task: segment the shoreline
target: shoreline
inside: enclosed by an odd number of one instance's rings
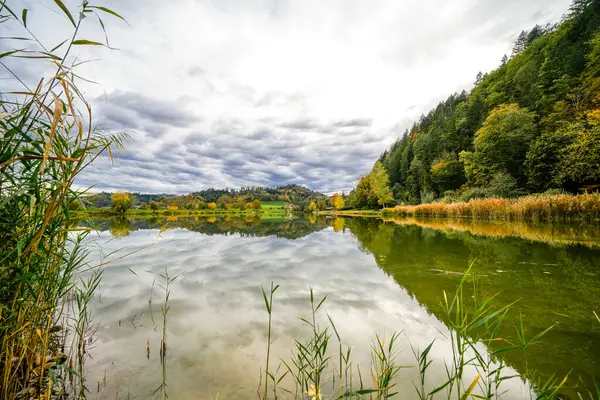
[[[552,223],[574,223],[585,222],[595,224],[600,224],[600,194],[596,193],[574,195],[569,194],[547,195],[530,195],[514,198],[503,198],[473,199],[467,202],[447,203],[428,203],[416,205],[407,205],[385,208],[377,210],[361,210],[317,211],[316,215],[349,216],[363,216],[425,218],[468,221],[522,222],[533,223],[541,222]]]
[[[243,210],[190,210],[185,209],[179,210],[129,210],[125,212],[115,212],[109,209],[93,209],[95,210],[77,211],[73,211],[72,214],[76,217],[131,217],[174,216],[213,216],[222,215],[226,216],[243,215],[287,215],[294,214],[294,212],[287,212],[284,210],[253,210],[249,211]]]

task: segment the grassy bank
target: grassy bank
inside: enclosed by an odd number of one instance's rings
[[[394,208],[387,208],[383,210],[383,215],[393,215],[405,217],[461,218],[468,218],[476,220],[498,220],[536,222],[574,222],[578,221],[593,222],[600,222],[600,193],[572,195],[567,194],[551,195],[532,195],[511,199],[498,198],[494,199],[473,199],[468,202],[452,203],[434,203],[411,206],[398,206]]]

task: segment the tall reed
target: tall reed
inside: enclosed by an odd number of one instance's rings
[[[71,28],[69,36],[59,45],[47,43],[32,33],[32,27],[26,18],[37,9],[14,10],[3,0],[0,4],[0,30],[16,32],[20,39],[3,38],[3,43],[14,48],[0,54],[0,65],[15,79],[6,81],[0,94],[0,399],[13,399],[19,394],[49,398],[54,394],[78,396],[86,392],[83,378],[76,371],[83,371],[82,358],[86,353],[84,336],[89,327],[87,307],[98,282],[99,274],[79,286],[76,282],[78,273],[87,267],[82,242],[87,232],[73,227],[71,210],[81,205],[82,191],[72,186],[79,173],[103,153],[112,158],[112,148],[121,147],[127,136],[123,134],[109,135],[95,131],[90,107],[78,86],[77,66],[82,63],[70,55],[73,47],[102,44],[79,38],[79,34],[90,19],[83,16],[97,16],[103,28],[102,16],[121,17],[113,11],[84,1],[79,10],[70,10],[59,0],[54,0],[55,11],[64,15]],[[39,69],[48,73],[35,81],[19,72],[30,71],[19,66],[22,61],[43,63]],[[66,337],[61,323],[69,324],[74,332],[74,347],[66,358],[64,354]],[[65,318],[69,298],[75,309],[75,319]],[[68,390],[68,383],[77,381],[77,386]]]
[[[276,291],[279,287],[279,285],[274,286],[272,281],[271,284],[268,298],[264,288],[261,287],[266,309],[268,314],[268,327],[267,350],[266,354],[265,377],[263,399],[264,400],[268,399],[268,387],[269,379],[273,380],[275,386],[277,380],[270,370],[269,364],[270,362],[270,354],[272,342],[271,335],[272,337],[272,318],[273,296]],[[276,389],[274,386],[274,392],[276,398],[277,396]]]
[[[564,222],[579,221],[600,221],[600,193],[587,193],[576,195],[565,194],[553,195],[529,195],[514,199],[493,198],[489,199],[473,199],[468,202],[458,203],[433,203],[410,206],[398,206],[394,208],[387,208],[383,210],[383,214],[416,217],[452,218],[467,218],[477,220],[502,220],[536,222],[549,222],[560,221]]]
[[[170,286],[178,277],[178,275],[174,276],[169,276],[168,269],[165,265],[165,270],[164,274],[159,274],[159,276],[165,283],[156,285],[164,291],[164,302],[161,308],[162,321],[161,338],[159,352],[161,367],[161,384],[156,388],[152,394],[161,393],[164,399],[168,399],[168,394],[167,390],[168,386],[167,381],[167,364],[166,360],[167,352],[167,337],[168,315],[170,308],[170,299],[171,291]],[[147,354],[149,359],[149,344],[147,344]],[[151,307],[151,299],[149,302]],[[153,282],[152,289],[154,285],[154,280]]]

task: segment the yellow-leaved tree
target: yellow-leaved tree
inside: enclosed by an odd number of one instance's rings
[[[335,210],[339,210],[343,208],[344,206],[344,200],[343,196],[337,193],[333,194],[332,205]]]
[[[135,203],[135,197],[130,193],[122,192],[118,192],[111,195],[111,207],[114,212],[120,213],[124,213],[131,208],[132,208]]]

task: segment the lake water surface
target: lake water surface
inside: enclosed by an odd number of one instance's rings
[[[89,237],[90,263],[95,264],[135,252],[105,266],[98,298],[92,310],[97,328],[87,364],[90,398],[160,398],[160,393],[152,394],[166,376],[169,399],[188,399],[255,398],[264,363],[267,340],[267,316],[260,287],[278,283],[273,310],[272,370],[290,354],[294,338],[302,339],[310,333],[300,318],[310,316],[309,287],[319,299],[327,295],[320,322],[323,326],[330,324],[325,313],[330,315],[344,343],[353,347],[354,365],[359,364],[364,379],[370,384],[370,344],[376,334],[387,338],[394,332],[401,332],[397,362],[408,367],[416,364],[411,347],[422,350],[434,340],[428,386],[445,380],[444,362],[451,356],[442,304],[443,292],[452,293],[471,262],[482,292],[498,295],[495,301],[499,306],[518,301],[504,321],[503,338],[518,343],[515,327],[522,313],[530,337],[555,324],[540,343],[523,351],[510,352],[505,361],[519,374],[579,377],[588,384],[600,378],[600,326],[591,311],[600,312],[600,234],[591,227],[537,227],[514,225],[450,223],[407,220],[385,221],[375,218],[295,217],[227,217],[214,218],[198,217],[95,221],[96,232]],[[169,286],[170,294],[167,318],[167,349],[164,367],[159,359],[163,319],[165,273],[176,278]],[[419,376],[415,368],[402,369],[397,387],[405,399],[417,398],[412,383]],[[529,382],[516,379],[505,382],[506,398],[527,398],[529,393]],[[336,356],[337,343],[329,345]]]

